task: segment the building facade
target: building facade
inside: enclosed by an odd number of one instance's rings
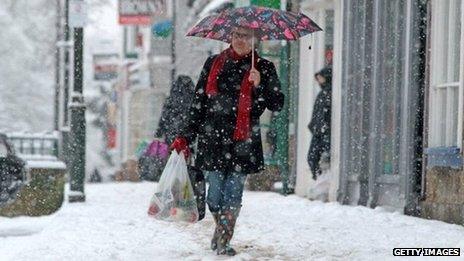
[[[141,25],[133,24],[123,25],[122,63],[120,77],[114,86],[118,93],[118,108],[117,136],[116,149],[119,155],[119,162],[123,163],[129,159],[137,158],[136,152],[139,145],[153,139],[161,114],[164,102],[169,94],[172,82],[179,75],[188,75],[196,82],[204,62],[209,55],[220,50],[223,45],[216,41],[189,37],[185,37],[187,32],[201,17],[215,11],[215,8],[208,8],[209,12],[201,12],[215,1],[202,0],[190,1],[176,0],[174,1],[165,1],[164,11],[151,18],[152,23],[148,25]],[[159,32],[159,24],[164,31]]]
[[[344,1],[344,22],[342,61],[342,100],[340,148],[340,184],[338,198],[342,203],[365,205],[370,207],[387,206],[409,213],[415,212],[418,207],[422,152],[423,98],[425,71],[425,26],[426,14],[425,1],[417,1],[396,0],[394,1]]]
[[[426,105],[427,103],[426,114],[424,147],[426,147],[424,158],[426,163],[422,175],[423,200],[421,204],[423,217],[431,218],[464,225],[464,202],[463,149],[463,140],[464,56],[464,0],[452,0],[444,1],[428,0],[429,20],[427,64]]]
[[[301,42],[299,100],[301,105],[307,98],[306,107],[299,106],[299,133],[297,193],[304,196],[313,185],[307,165],[306,156],[309,145],[310,135],[305,126],[309,121],[314,98],[318,91],[315,87],[314,73],[327,63],[327,51],[331,51],[333,73],[331,158],[329,200],[354,205],[363,205],[371,207],[381,206],[410,213],[417,213],[419,205],[422,163],[423,96],[425,77],[425,65],[426,1],[409,1],[405,0],[381,1],[363,0],[359,1],[303,1],[301,10],[313,17],[325,30],[324,35],[319,35]],[[304,47],[310,43],[314,46],[311,51]]]
[[[381,1],[367,0],[325,1],[302,1],[301,10],[315,19],[325,30],[324,35],[315,35],[314,39],[304,38],[300,44],[300,74],[297,146],[297,159],[298,172],[296,193],[305,197],[313,186],[306,160],[306,155],[311,134],[304,128],[310,119],[312,103],[317,92],[313,78],[314,72],[323,66],[329,39],[333,39],[333,86],[331,158],[329,200],[346,204],[373,207],[381,206],[408,214],[460,224],[464,223],[464,200],[463,157],[464,51],[463,15],[464,5],[463,0],[403,0]],[[304,48],[310,44],[314,47],[311,51]],[[327,21],[334,21],[331,29]]]
[[[341,110],[340,93],[340,76],[341,51],[342,19],[342,1],[301,1],[300,6],[300,11],[307,15],[323,28],[324,32],[317,32],[309,36],[303,37],[299,42],[299,70],[298,93],[296,102],[297,106],[296,143],[296,183],[295,190],[296,194],[306,197],[311,197],[310,193],[310,189],[314,187],[315,183],[311,178],[311,174],[307,160],[307,156],[312,136],[307,126],[311,118],[313,108],[315,99],[320,89],[315,80],[314,75],[316,72],[327,66],[333,66],[333,87],[332,116],[333,120],[332,129],[332,142],[333,146],[331,158],[332,163],[329,170],[331,181],[331,187],[330,200],[336,200],[336,195],[338,175],[337,167],[339,152],[335,147],[338,141],[339,129],[339,115]]]

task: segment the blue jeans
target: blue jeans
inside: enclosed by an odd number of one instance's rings
[[[221,210],[232,210],[237,209],[241,207],[243,191],[246,178],[246,174],[243,174],[235,172],[226,173],[217,171],[205,171],[205,175],[209,183],[208,195],[207,196],[207,202],[210,212],[218,212]]]

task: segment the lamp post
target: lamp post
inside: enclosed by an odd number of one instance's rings
[[[59,131],[61,136],[57,144],[56,149],[59,158],[69,165],[68,157],[69,153],[68,143],[69,145],[69,112],[68,108],[70,88],[70,50],[73,46],[73,43],[70,38],[71,38],[69,23],[69,0],[56,0],[57,10],[57,22],[56,27],[57,33],[56,42],[55,67],[56,65],[55,80],[56,80],[55,87],[54,121],[54,130]]]
[[[74,16],[72,20],[73,33],[74,37],[74,79],[73,92],[71,96],[71,103],[69,104],[70,114],[70,131],[69,150],[70,154],[69,167],[71,180],[70,181],[70,185],[69,202],[81,202],[85,201],[84,185],[85,177],[86,124],[85,119],[85,112],[86,108],[84,103],[83,90],[83,59],[84,13],[84,0],[71,0],[73,4],[72,9]]]
[[[172,66],[171,73],[171,85],[174,84],[175,80],[176,72],[176,26],[176,12],[177,0],[173,0],[172,3],[172,27],[171,40],[172,38],[171,45],[171,62]]]

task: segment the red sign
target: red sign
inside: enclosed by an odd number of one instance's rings
[[[152,19],[156,16],[167,16],[167,11],[166,0],[119,0],[119,23],[123,25],[149,25],[152,23]]]
[[[326,49],[325,52],[325,57],[326,65],[332,65],[333,57],[333,50],[331,49]]]
[[[107,133],[107,148],[111,149],[116,147],[116,129],[113,127],[109,127]]]
[[[148,16],[120,16],[119,19],[119,23],[122,25],[147,25],[151,24],[151,18]]]
[[[118,77],[119,63],[119,55],[116,53],[107,53],[105,54],[93,54],[93,58],[94,80],[101,81],[110,81],[115,79]]]

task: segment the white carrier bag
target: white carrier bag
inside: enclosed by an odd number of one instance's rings
[[[194,192],[188,175],[187,166],[183,153],[178,154],[175,150],[173,150],[160,178],[156,191],[151,200],[148,212],[149,215],[161,220],[171,221],[196,222],[198,221],[198,210],[196,200],[194,196]]]

